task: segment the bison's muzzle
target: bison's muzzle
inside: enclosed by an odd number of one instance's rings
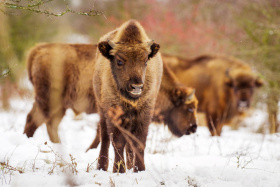
[[[139,98],[141,96],[142,92],[143,84],[131,84],[129,89],[127,90],[129,94],[132,98]]]
[[[242,100],[238,101],[238,112],[243,112],[247,110],[250,106],[250,102],[246,100]]]
[[[187,129],[187,132],[186,130],[185,135],[189,135],[196,132],[197,128],[197,124],[195,123],[196,124],[191,124],[189,129]]]

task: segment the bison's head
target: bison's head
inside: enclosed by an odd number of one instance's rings
[[[115,43],[109,40],[107,41],[103,41],[98,44],[99,51],[105,57],[110,61],[112,73],[118,89],[119,89],[122,95],[128,99],[135,100],[139,98],[145,89],[145,85],[146,69],[149,64],[149,60],[155,56],[159,50],[160,46],[152,41],[141,43]]]
[[[236,104],[238,112],[243,112],[250,107],[251,100],[254,92],[254,89],[263,85],[263,83],[260,78],[255,75],[250,71],[246,70],[227,70],[226,73],[227,78],[226,83],[225,83],[227,87],[231,89],[235,96],[236,100]]]
[[[164,121],[168,126],[168,127],[173,134],[179,137],[193,133],[195,133],[197,128],[197,121],[196,117],[198,101],[195,95],[195,90],[191,88],[188,88],[184,86],[179,86],[173,90],[171,96],[171,98],[173,105],[172,107],[165,116]]]

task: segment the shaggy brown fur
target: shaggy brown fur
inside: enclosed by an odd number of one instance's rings
[[[227,122],[240,113],[241,113],[250,106],[250,102],[252,98],[254,89],[262,85],[262,81],[254,74],[249,66],[237,59],[230,57],[210,55],[205,55],[191,60],[168,55],[162,55],[163,61],[169,65],[181,82],[188,86],[194,87],[196,90],[196,94],[199,101],[198,110],[206,113],[208,127],[212,135],[220,135],[222,130],[223,123]]]
[[[89,113],[93,113],[97,112],[95,104],[95,99],[93,94],[92,79],[95,63],[96,45],[63,44],[40,44],[33,48],[30,53],[27,60],[28,73],[30,81],[32,82],[35,92],[35,101],[32,108],[27,117],[24,133],[29,137],[32,137],[37,128],[44,123],[46,123],[49,136],[51,141],[56,143],[59,142],[58,130],[58,126],[67,108],[71,108],[77,113],[84,112]]]
[[[56,103],[58,108],[65,110],[66,108],[70,108],[76,112],[77,114],[82,112],[91,113],[97,112],[93,90],[93,84],[91,83],[83,84],[83,81],[78,80],[85,77],[79,76],[80,74],[90,78],[94,71],[95,59],[94,57],[97,49],[97,45],[81,44],[41,44],[33,48],[30,53],[28,60],[28,71],[29,77],[34,86],[36,95],[36,100],[33,106],[38,107],[38,101],[41,101],[38,110],[33,109],[27,117],[25,131],[28,137],[32,137],[37,128],[42,124],[49,120],[47,113],[42,112],[50,110],[48,103],[50,103],[49,98],[50,93],[63,90],[63,101]],[[175,76],[165,64],[163,70],[163,75],[159,93],[157,98],[155,110],[153,118],[153,122],[162,122],[167,125],[173,134],[179,137],[185,134],[190,134],[196,132],[196,116],[197,100],[195,96],[189,97],[194,90],[181,85]],[[54,51],[54,47],[59,48],[59,51],[63,51],[63,63],[65,67],[64,72],[68,72],[63,75],[65,80],[63,83],[62,88],[44,86],[53,80],[57,80],[56,76],[60,77],[62,73],[52,74],[35,73],[31,70],[32,64],[36,64],[37,69],[44,70],[50,73],[50,67],[51,67],[58,63],[50,57],[57,55]],[[93,143],[89,149],[97,147],[100,141],[99,132],[97,135]],[[41,122],[37,124],[36,116],[40,116],[42,118],[38,118]],[[41,92],[38,92],[38,86],[42,86]],[[81,90],[85,91],[85,94],[80,93]],[[61,112],[61,118],[65,115]],[[51,76],[51,80],[46,78]],[[73,58],[73,56],[77,56],[77,58]],[[36,83],[35,85],[33,79],[34,79]]]
[[[152,121],[158,123],[163,123],[168,126],[169,130],[175,135],[179,137],[193,133],[195,133],[197,128],[196,116],[198,101],[194,93],[194,89],[185,86],[179,83],[176,77],[168,67],[166,64],[163,64],[163,73],[162,80],[159,93],[158,94],[154,111]],[[97,148],[100,142],[100,128],[98,125],[96,136],[92,144],[88,149]]]
[[[144,157],[144,151],[148,129],[148,125],[150,124],[157,96],[160,86],[162,74],[162,61],[159,53],[157,53],[159,49],[159,45],[151,42],[141,25],[134,20],[130,20],[114,31],[106,35],[99,41],[95,70],[93,78],[94,91],[99,115],[100,115],[101,139],[101,148],[98,163],[98,168],[107,171],[108,165],[108,151],[111,138],[115,153],[114,167],[113,171],[122,173],[125,172],[124,155],[124,149],[125,145],[130,146],[126,136],[120,129],[123,129],[137,139],[129,139],[133,143],[132,147],[135,147],[134,151],[134,162],[133,166],[134,172],[145,170]],[[116,125],[115,121],[109,113],[118,113],[119,107],[123,111],[123,115],[118,115],[120,123]]]

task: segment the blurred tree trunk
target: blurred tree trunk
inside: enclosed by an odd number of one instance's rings
[[[270,129],[269,129],[271,134],[276,133],[278,128],[277,119],[277,115],[278,111],[271,111],[269,107],[268,111],[269,117]]]
[[[2,107],[4,110],[8,110],[10,109],[10,105],[9,100],[10,99],[9,94],[10,83],[8,82],[10,82],[9,77],[4,77],[3,80],[2,84],[1,82],[2,86],[1,84],[2,88],[1,90],[2,94],[1,92],[2,98],[1,97],[2,102]]]
[[[278,129],[278,112],[279,94],[276,88],[270,88],[270,92],[268,93],[267,104],[268,119],[269,123],[269,132],[272,133],[276,133]]]
[[[8,110],[10,107],[9,101],[11,94],[10,90],[12,85],[11,82],[11,65],[15,65],[17,63],[17,59],[10,42],[9,25],[7,16],[2,12],[0,12],[0,26],[1,24],[0,31],[0,77],[1,97],[2,105],[3,109]]]
[[[258,4],[253,4],[248,2],[245,4],[243,13],[239,16],[243,16],[245,18],[242,22],[243,26],[248,38],[244,40],[243,44],[251,50],[248,54],[247,52],[248,57],[255,61],[255,65],[259,70],[262,74],[267,83],[264,87],[264,91],[266,92],[264,102],[266,103],[268,116],[267,122],[269,123],[269,133],[276,133],[279,128],[278,114],[279,108],[278,104],[280,99],[280,65],[279,61],[280,57],[280,24],[279,26],[280,18],[280,1],[268,0],[260,0]],[[242,21],[243,18],[240,17]]]

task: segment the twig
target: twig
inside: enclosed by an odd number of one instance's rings
[[[74,157],[70,154],[69,154],[71,161],[71,163],[69,163],[62,158],[62,156],[55,152],[47,143],[46,141],[45,144],[46,145],[50,148],[52,153],[55,155],[55,159],[56,159],[51,170],[50,169],[49,174],[53,174],[53,172],[57,165],[59,165],[57,161],[57,159],[60,159],[62,165],[63,164],[67,166],[69,167],[67,168],[70,168],[72,173],[75,174],[77,174],[78,173],[77,168],[77,162],[76,162]]]
[[[23,170],[18,168],[16,168],[6,163],[4,163],[0,162],[0,164],[3,168],[8,170],[11,171],[18,171],[19,173],[23,173]]]
[[[90,164],[88,163],[86,172],[88,172],[89,173],[91,169],[90,168],[98,159],[98,157],[95,161]]]
[[[111,176],[110,179],[110,185],[111,187],[115,187],[115,180],[114,182]]]
[[[40,151],[38,148],[38,151],[35,157],[32,167],[33,172],[35,172],[36,166],[35,168],[35,163],[38,155]]]
[[[65,15],[65,14],[70,12],[70,13],[87,16],[96,16],[103,15],[103,13],[104,12],[91,9],[89,12],[82,12],[80,11],[78,12],[70,8],[68,4],[64,1],[65,3],[66,9],[60,13],[58,13],[50,12],[49,10],[45,9],[41,10],[39,7],[54,0],[48,0],[44,1],[40,0],[41,1],[36,1],[36,3],[28,5],[20,5],[21,0],[15,1],[10,0],[10,2],[0,2],[0,7],[4,7],[5,8],[23,10],[30,11],[35,13],[42,14],[50,16],[56,16],[56,17]],[[2,10],[0,11],[5,13],[5,11],[1,9]],[[32,1],[34,0],[30,0]]]

